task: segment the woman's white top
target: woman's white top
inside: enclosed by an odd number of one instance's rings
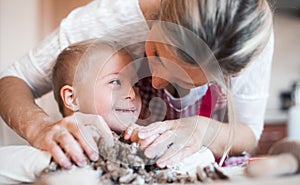
[[[65,48],[71,44],[80,41],[92,38],[97,38],[112,39],[119,42],[124,45],[145,41],[149,32],[149,28],[147,23],[139,6],[139,0],[94,0],[86,6],[78,8],[73,11],[63,20],[58,28],[34,49],[30,50],[28,54],[16,62],[0,75],[0,78],[7,76],[15,76],[24,80],[30,87],[35,97],[39,97],[51,90],[52,86],[51,79],[52,71],[57,55]],[[248,67],[237,77],[233,79],[232,90],[235,100],[236,113],[239,122],[246,124],[252,129],[257,139],[259,139],[263,128],[264,116],[268,95],[274,39],[273,34],[267,45],[262,53],[250,63]],[[144,57],[144,44],[142,43],[137,47],[133,47],[129,48],[136,57]],[[208,88],[202,88],[204,92]],[[199,96],[205,94],[200,92]]]

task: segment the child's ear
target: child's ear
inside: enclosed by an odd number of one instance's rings
[[[70,110],[74,112],[75,112],[79,110],[79,106],[77,100],[75,99],[74,92],[74,88],[72,86],[66,85],[61,88],[60,93],[62,99],[65,107]]]

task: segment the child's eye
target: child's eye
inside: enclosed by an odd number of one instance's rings
[[[121,81],[117,79],[113,80],[110,82],[110,84],[115,85],[121,85]]]

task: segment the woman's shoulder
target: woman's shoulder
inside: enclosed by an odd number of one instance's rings
[[[71,44],[76,42],[93,38],[99,38],[116,41],[121,45],[125,46],[134,44],[145,40],[149,32],[149,28],[144,17],[139,4],[139,0],[132,0],[128,1],[120,0],[94,0],[85,6],[74,10],[61,22],[59,29],[59,39],[63,48]]]
[[[271,74],[271,66],[273,58],[274,48],[274,34],[272,33],[265,47],[260,54],[253,59],[246,68],[242,71],[240,75],[232,79],[232,90],[234,95],[246,98],[247,97],[252,99],[255,98],[267,98],[269,89],[270,78]]]

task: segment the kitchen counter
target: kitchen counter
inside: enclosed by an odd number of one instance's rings
[[[223,167],[222,169],[223,173],[229,176],[230,181],[219,181],[211,183],[210,182],[211,185],[215,184],[220,185],[281,185],[285,184],[292,185],[299,185],[300,183],[300,175],[298,174],[287,176],[280,176],[260,178],[251,178],[246,176],[244,170],[246,169],[243,167],[238,166],[236,167]]]
[[[288,113],[286,110],[285,112],[280,110],[267,110],[265,117],[264,129],[261,136],[257,147],[253,155],[258,156],[267,154],[272,145],[282,139],[287,137],[287,131]]]

